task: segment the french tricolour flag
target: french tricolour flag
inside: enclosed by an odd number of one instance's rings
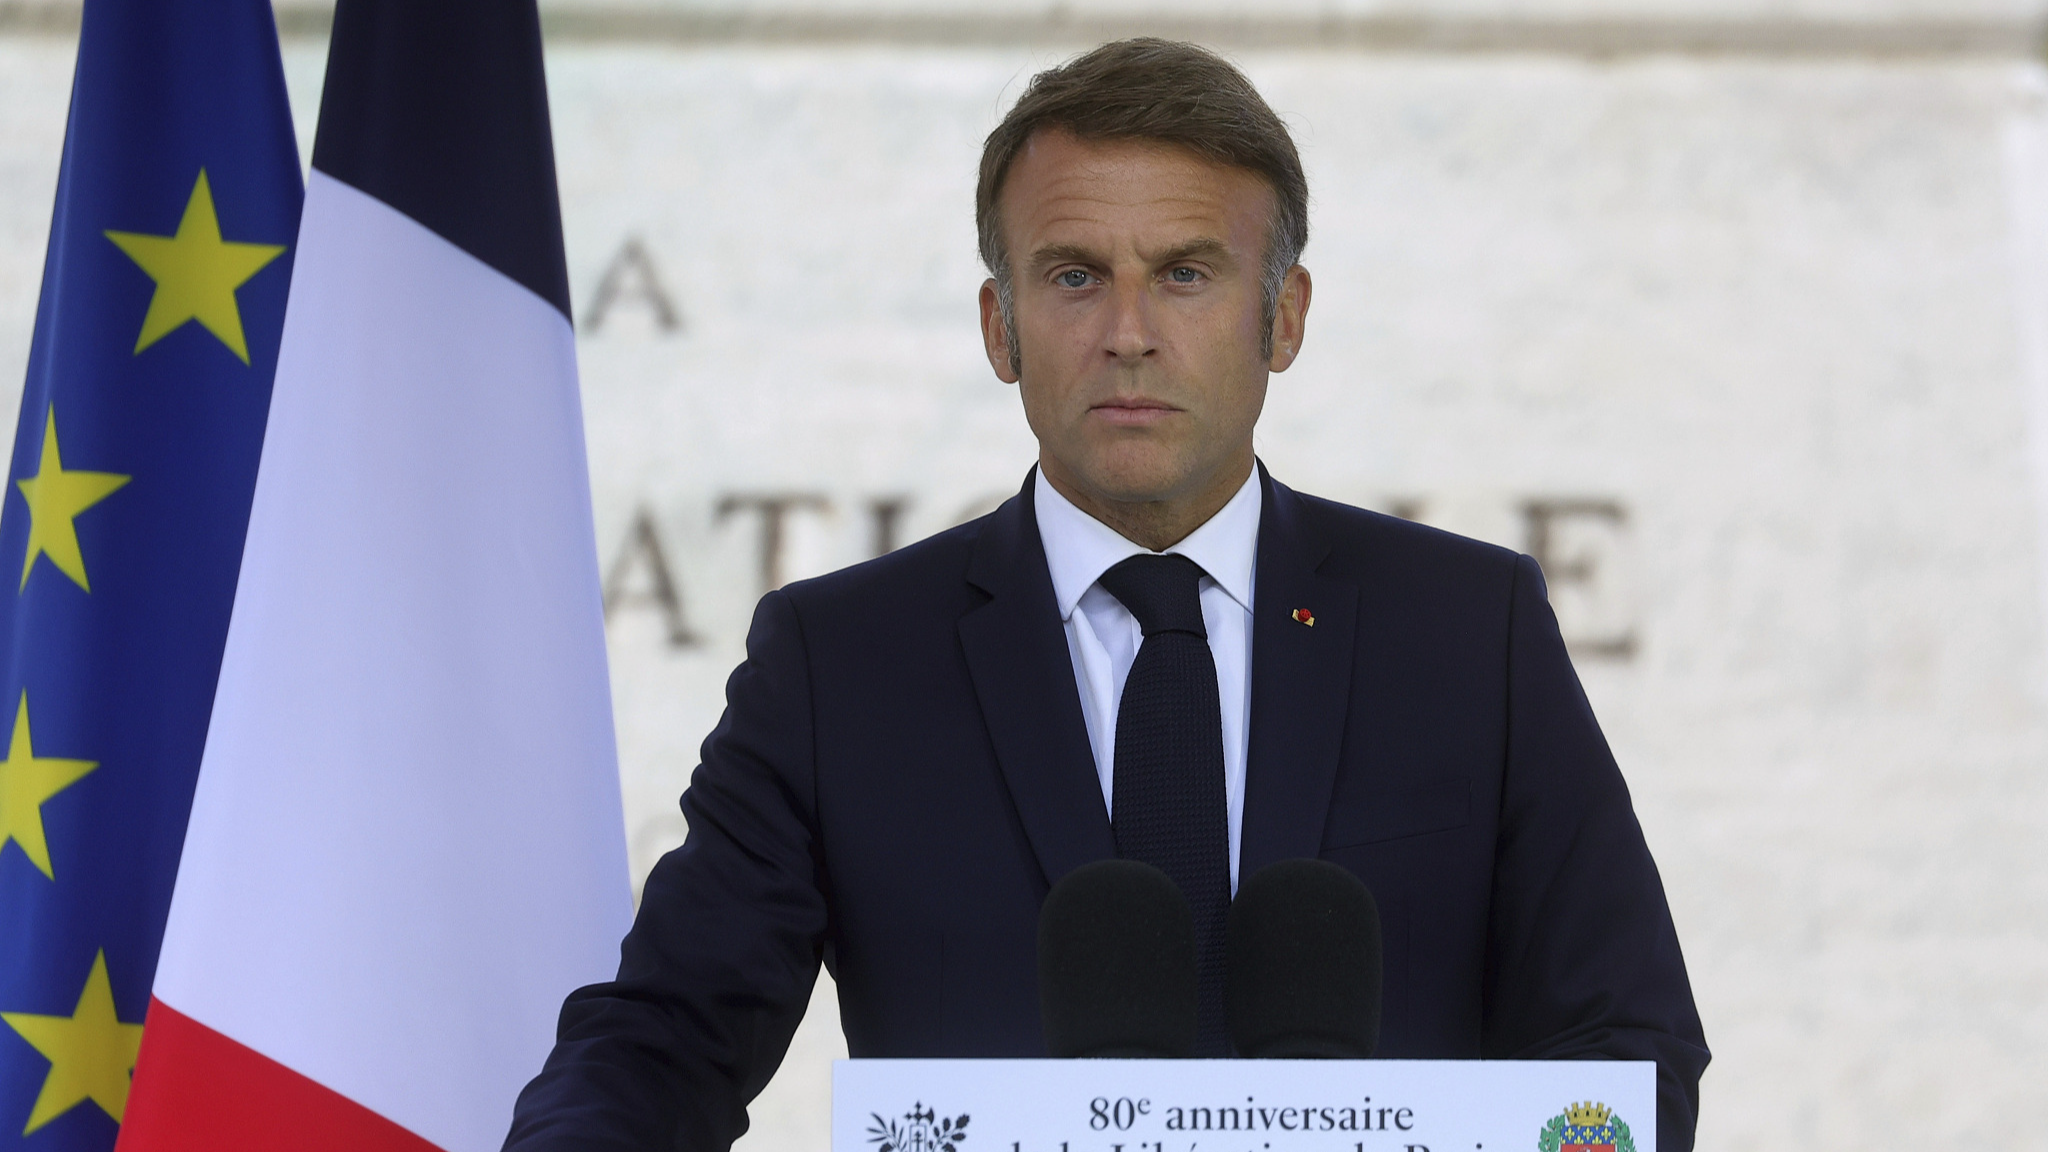
[[[214,709],[120,1148],[125,1152],[408,1149],[483,1152],[500,1147],[517,1092],[543,1062],[563,995],[612,973],[630,907],[586,466],[537,16],[533,0],[339,0],[263,456]]]

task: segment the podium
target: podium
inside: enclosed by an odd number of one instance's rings
[[[1655,1152],[1655,1066],[1652,1062],[1347,1060],[1137,1060],[837,1060],[833,1069],[832,1152],[1642,1152]]]

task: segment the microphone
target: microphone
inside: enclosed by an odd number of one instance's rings
[[[1347,869],[1322,860],[1294,859],[1269,865],[1241,884],[1228,916],[1226,1014],[1229,1036],[1239,1056],[1254,1058],[1366,1058],[1376,1049],[1382,1010],[1382,936],[1376,902],[1367,887]]]
[[[1038,930],[1038,959],[1042,1023],[1049,1055],[1058,1058],[1185,1058],[1192,1054],[1196,1038],[1197,995],[1194,932],[1190,906],[1176,884],[1157,868],[1131,860],[1103,860],[1076,869],[1052,888],[1042,906]]]

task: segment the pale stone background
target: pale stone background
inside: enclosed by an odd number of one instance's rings
[[[1664,872],[1715,1059],[1703,1089],[1702,1149],[2048,1148],[2048,676],[2041,495],[2048,485],[2048,81],[2035,54],[2042,0],[1417,0],[1402,4],[1129,0],[1047,8],[1037,0],[561,2],[549,6],[551,81],[603,566],[615,584],[610,641],[635,875],[684,832],[674,808],[766,577],[762,496],[783,500],[779,578],[817,573],[871,554],[881,502],[894,504],[898,543],[946,526],[1016,488],[1032,453],[1013,395],[986,370],[975,334],[971,179],[980,139],[1031,72],[1102,36],[1150,26],[1208,36],[1240,60],[1296,130],[1313,180],[1316,296],[1305,357],[1275,384],[1259,447],[1278,476],[1296,485],[1531,549],[1531,501],[1557,508],[1547,554],[1560,611]],[[74,51],[64,8],[0,3],[0,388],[20,388]],[[747,1152],[826,1152],[826,1061],[844,1048],[822,993],[743,1145]],[[318,11],[285,9],[287,69],[308,147],[323,55]]]

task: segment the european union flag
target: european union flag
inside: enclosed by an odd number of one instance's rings
[[[0,619],[4,756],[0,776],[0,1149],[110,1149],[125,1105],[209,719],[263,438],[303,189],[269,0],[86,0],[62,166],[40,300],[0,526],[0,585],[13,593]]]

